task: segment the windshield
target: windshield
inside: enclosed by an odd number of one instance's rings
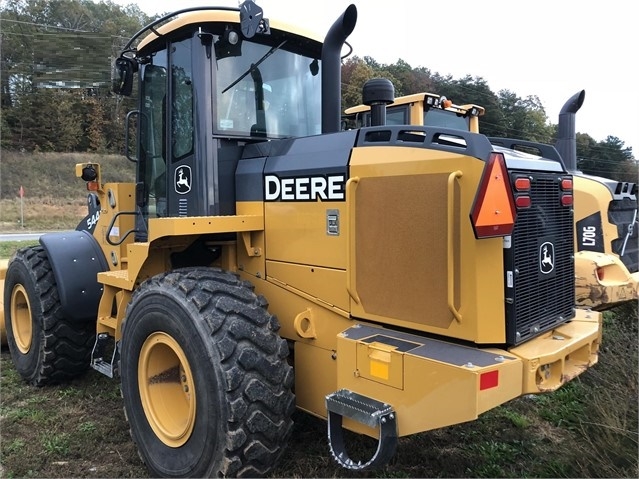
[[[468,120],[452,111],[443,110],[432,108],[424,112],[424,126],[439,126],[453,129],[469,131],[469,125]]]
[[[244,40],[241,45],[241,56],[227,56],[220,58],[213,64],[215,69],[217,107],[214,133],[220,135],[278,138],[306,136],[321,133],[321,79],[318,61],[287,50],[286,40],[274,45],[265,45]]]

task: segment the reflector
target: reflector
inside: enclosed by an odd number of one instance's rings
[[[470,217],[476,239],[503,236],[511,234],[515,223],[516,213],[514,201],[503,154],[493,152],[484,168],[478,191],[471,212]]]
[[[499,382],[499,371],[497,370],[483,373],[480,376],[480,388],[479,386],[480,391],[492,388],[497,387]]]

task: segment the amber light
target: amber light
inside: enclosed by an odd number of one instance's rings
[[[87,190],[90,191],[97,191],[99,190],[99,186],[98,182],[94,181],[90,181],[88,182],[87,183]]]

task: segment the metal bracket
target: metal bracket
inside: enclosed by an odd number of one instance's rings
[[[332,456],[342,467],[352,470],[359,470],[370,469],[386,465],[394,456],[398,441],[396,414],[390,405],[345,389],[343,389],[326,396],[326,405],[328,412],[328,440]],[[343,416],[371,427],[379,427],[379,436],[378,447],[372,458],[365,463],[353,461],[347,454],[345,446],[342,425]]]
[[[251,235],[252,231],[244,231],[240,232],[247,256],[252,257],[261,256],[261,248],[255,247],[252,246]]]

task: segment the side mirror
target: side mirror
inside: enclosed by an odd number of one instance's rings
[[[137,70],[137,62],[132,59],[124,57],[118,57],[115,62],[112,83],[114,93],[125,96],[131,96],[133,85],[133,78],[134,74]]]

